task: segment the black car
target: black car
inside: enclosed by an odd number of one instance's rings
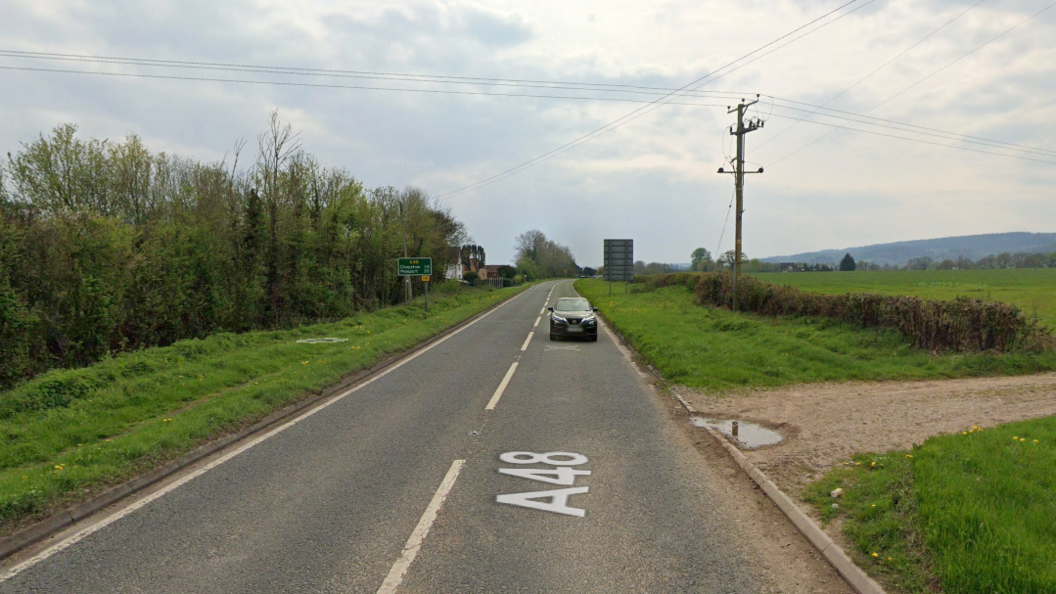
[[[555,340],[559,337],[585,337],[592,341],[597,341],[598,335],[598,325],[595,313],[598,308],[592,308],[588,300],[581,298],[559,298],[555,306],[548,308],[550,312],[550,339]]]

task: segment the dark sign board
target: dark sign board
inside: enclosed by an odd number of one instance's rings
[[[604,239],[604,279],[610,281],[633,281],[633,239]]]
[[[401,276],[432,276],[432,262],[431,258],[417,257],[411,258],[398,258],[398,274]]]

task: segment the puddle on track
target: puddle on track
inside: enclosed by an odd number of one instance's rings
[[[783,439],[780,433],[754,423],[730,419],[709,419],[697,416],[692,416],[689,421],[696,427],[711,427],[736,440],[740,446],[748,448],[756,448],[780,443]],[[736,434],[734,428],[736,424]]]

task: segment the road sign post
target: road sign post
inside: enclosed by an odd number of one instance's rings
[[[604,279],[609,281],[609,294],[611,295],[613,281],[624,281],[628,283],[633,282],[633,239],[604,239]]]
[[[428,311],[427,288],[427,280],[432,274],[432,262],[431,258],[425,257],[406,257],[397,259],[398,275],[403,276],[408,280],[408,291],[411,291],[410,277],[423,277],[426,282],[426,311]]]

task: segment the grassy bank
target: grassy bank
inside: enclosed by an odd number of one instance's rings
[[[1002,270],[951,270],[806,273],[769,273],[752,275],[768,282],[791,285],[814,292],[836,294],[861,292],[918,296],[923,298],[948,299],[960,296],[1007,302],[1018,306],[1029,315],[1037,314],[1042,321],[1051,328],[1056,328],[1056,269],[1006,269]]]
[[[843,531],[850,538],[858,564],[886,582],[891,592],[924,593],[936,591],[936,585],[946,594],[1036,594],[1056,592],[1056,423],[1056,417],[1014,423],[986,430],[967,428],[960,434],[933,437],[913,450],[861,456],[828,474],[809,489],[807,498],[827,521],[839,518]],[[845,495],[834,501],[829,492],[842,487]]]
[[[929,379],[1038,372],[1056,369],[1056,353],[972,353],[933,355],[916,348],[896,330],[866,330],[833,320],[799,317],[766,317],[695,305],[693,294],[683,286],[664,287],[653,291],[627,294],[617,286],[610,297],[605,281],[585,278],[576,282],[576,288],[599,308],[605,317],[670,381],[691,387],[719,391],[748,387],[772,387],[805,382],[858,380]]]
[[[46,373],[0,396],[0,527],[5,533],[20,524],[184,454],[204,442],[253,423],[280,408],[339,381],[343,376],[372,366],[388,354],[402,351],[523,290],[523,286],[493,291],[466,289],[449,295],[433,294],[426,314],[422,301],[348,318],[337,323],[302,327],[287,331],[223,334],[125,354],[79,370],[60,370]],[[297,340],[324,337],[344,338],[345,342],[306,344]]]

